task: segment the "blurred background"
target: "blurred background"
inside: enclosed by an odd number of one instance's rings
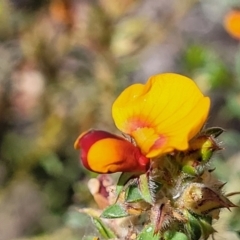
[[[217,0],[51,0],[0,0],[0,240],[72,240],[85,239],[88,234],[94,235],[89,218],[77,212],[80,207],[97,207],[87,187],[88,179],[95,175],[83,169],[79,162],[79,152],[73,149],[73,144],[79,133],[90,128],[99,128],[114,132],[117,131],[111,117],[111,105],[118,94],[127,86],[135,82],[145,82],[151,75],[164,72],[174,72],[183,74],[194,79],[205,94],[211,96],[212,106],[207,126],[219,126],[227,130],[219,139],[225,149],[215,156],[211,166],[216,167],[215,174],[224,182],[229,182],[224,189],[227,193],[240,190],[240,28],[240,12],[236,23],[228,17],[240,7],[240,0],[221,1]],[[240,212],[237,208],[230,211],[222,210],[221,220],[214,225],[217,231],[214,239],[240,239]],[[236,204],[240,204],[240,196],[236,195],[230,198]]]

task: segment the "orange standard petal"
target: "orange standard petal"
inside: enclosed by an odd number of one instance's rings
[[[210,98],[204,97],[194,81],[182,75],[169,73],[153,76],[148,80],[146,84],[134,84],[125,89],[116,100],[113,105],[112,110],[113,118],[118,129],[134,138],[137,145],[145,156],[151,158],[176,150],[186,150],[188,147],[188,143],[202,128],[208,116],[210,105]]]
[[[104,173],[127,172],[146,172],[148,169],[150,160],[141,153],[140,149],[125,139],[105,131],[97,130],[90,130],[83,133],[79,136],[75,142],[74,147],[81,150],[81,160],[83,165],[89,170],[98,173]]]
[[[234,38],[240,40],[240,10],[236,9],[227,13],[224,19],[224,27],[227,32]]]

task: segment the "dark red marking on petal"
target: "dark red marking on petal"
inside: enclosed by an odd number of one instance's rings
[[[88,163],[87,157],[89,149],[91,148],[93,144],[100,140],[108,138],[113,138],[123,140],[125,141],[125,139],[110,133],[102,130],[96,130],[92,129],[90,130],[85,132],[80,135],[76,141],[74,145],[76,149],[81,149],[81,157],[82,163],[86,169],[92,170]]]
[[[130,142],[123,138],[102,130],[89,130],[89,131],[82,133],[78,138],[75,143],[75,148],[81,150],[81,160],[84,167],[91,171],[98,172],[96,169],[94,171],[91,167],[88,161],[88,155],[89,151],[95,143],[104,139],[113,139],[122,141],[125,143],[121,146],[124,146],[124,149],[122,149],[118,152],[120,153],[119,158],[114,158],[117,156],[113,156],[113,160],[112,165],[109,165],[109,170],[104,172],[100,171],[98,173],[111,173],[116,171],[111,169],[118,169],[123,172],[131,172],[138,171],[143,172],[148,170],[150,163],[150,159],[142,154],[140,148],[137,147]],[[103,155],[105,152],[106,149],[103,149]],[[124,161],[127,164],[123,164]],[[117,164],[119,167],[116,168]]]

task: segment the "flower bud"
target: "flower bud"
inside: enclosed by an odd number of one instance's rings
[[[213,152],[221,149],[215,141],[212,136],[202,135],[192,140],[189,144],[189,151],[192,152],[197,152],[198,154],[199,155],[197,160],[205,163],[209,161],[212,156]]]
[[[186,209],[196,214],[200,215],[207,214],[216,209],[234,207],[235,205],[222,194],[222,193],[212,189],[203,184],[199,183],[191,183],[186,188],[181,196],[179,200],[180,205]]]
[[[196,138],[192,139],[189,144],[189,148],[184,154],[180,154],[178,158],[178,160],[181,164],[183,172],[193,176],[196,175],[202,175],[204,168],[203,169],[204,164],[208,162],[211,158],[214,152],[221,149],[216,142],[212,136],[205,135],[201,135]]]

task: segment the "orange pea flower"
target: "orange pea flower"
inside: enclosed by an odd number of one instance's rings
[[[168,73],[154,76],[149,79],[146,84],[134,84],[125,89],[112,105],[112,115],[117,128],[134,139],[135,145],[123,138],[104,131],[96,130],[91,130],[81,134],[75,143],[75,148],[81,149],[81,157],[83,165],[90,170],[99,173],[128,172],[146,172],[149,167],[150,159],[177,150],[182,151],[188,149],[188,143],[202,128],[207,118],[210,105],[210,99],[204,96],[196,85],[191,79],[177,74]]]
[[[224,27],[227,32],[234,38],[240,40],[240,10],[236,9],[227,13],[224,19]]]

